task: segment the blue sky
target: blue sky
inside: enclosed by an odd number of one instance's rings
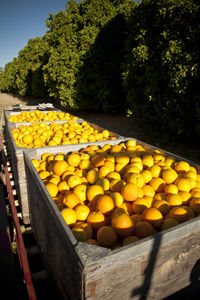
[[[1,0],[0,3],[0,67],[4,67],[6,63],[10,62],[13,58],[18,56],[18,52],[26,46],[29,39],[34,38],[38,36],[43,36],[47,30],[45,22],[49,15],[49,13],[56,13],[60,10],[64,10],[65,6],[66,0]]]

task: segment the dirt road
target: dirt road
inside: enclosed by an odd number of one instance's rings
[[[191,139],[187,138],[178,140],[176,137],[170,135],[166,132],[161,132],[150,124],[150,123],[144,120],[132,117],[128,117],[124,115],[116,114],[105,113],[85,112],[76,112],[75,114],[80,117],[88,121],[96,124],[102,127],[126,137],[133,137],[139,140],[149,144],[153,145],[170,152],[186,158],[196,162],[200,165],[200,141],[195,139]],[[1,123],[3,120],[2,115],[2,111],[3,107],[12,105],[16,104],[31,105],[35,105],[46,102],[42,99],[29,98],[25,98],[9,95],[11,94],[0,93],[0,109]],[[59,107],[63,110],[65,109]]]

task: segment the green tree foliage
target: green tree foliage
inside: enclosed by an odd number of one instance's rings
[[[135,8],[129,21],[129,32],[126,47],[126,61],[123,67],[124,86],[128,102],[135,115],[145,117],[157,122],[165,129],[172,129],[173,132],[180,134],[190,134],[199,131],[200,127],[200,96],[199,85],[200,73],[199,69],[200,55],[199,49],[200,33],[200,6],[198,1],[192,0],[144,0],[139,6]]]
[[[96,103],[96,109],[100,109],[108,110],[111,106],[108,102],[118,101],[119,95],[123,95],[121,84],[120,62],[123,52],[123,44],[125,25],[122,16],[116,17],[126,8],[129,12],[134,2],[131,0],[116,1],[104,0],[85,0],[78,3],[72,0],[67,2],[66,7],[66,12],[60,12],[56,15],[51,14],[47,22],[49,29],[45,37],[49,41],[50,49],[50,55],[48,63],[44,68],[44,74],[45,82],[52,97],[61,102],[62,105],[75,108],[80,107],[84,109],[91,108],[91,104]],[[117,79],[113,81],[112,72]],[[102,64],[106,59],[107,61]]]

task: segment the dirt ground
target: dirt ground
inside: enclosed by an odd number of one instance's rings
[[[125,115],[104,113],[86,112],[78,112],[77,111],[75,115],[88,121],[96,124],[113,132],[117,133],[122,136],[128,137],[132,137],[144,142],[150,144],[178,155],[191,160],[200,164],[200,143],[198,140],[186,138],[178,139],[174,136],[166,132],[161,132],[145,120],[139,119],[132,117],[128,117]],[[46,102],[42,99],[28,98],[24,98],[11,95],[10,94],[0,93],[0,108],[1,124],[3,124],[3,116],[2,111],[4,107],[17,104],[30,105],[35,105]],[[54,104],[58,108],[63,110],[65,109]]]

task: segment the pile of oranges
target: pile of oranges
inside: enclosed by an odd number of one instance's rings
[[[115,145],[107,144],[101,147],[93,144],[81,150],[68,153],[59,153],[55,155],[44,153],[40,160],[31,160],[34,166],[60,211],[62,216],[78,241],[80,241],[113,249],[132,243],[158,232],[172,227],[200,215],[200,175],[197,169],[185,161],[176,161],[173,156],[168,156],[158,150],[146,150],[132,139]]]
[[[16,145],[19,147],[31,148],[53,146],[64,145],[82,143],[86,143],[90,142],[106,140],[111,139],[116,139],[116,137],[112,136],[108,130],[99,131],[85,121],[84,120],[81,124],[72,120],[67,121],[69,122],[62,123],[58,123],[52,122],[48,124],[46,123],[31,123],[31,125],[25,125],[21,124],[16,128],[12,130],[12,134]]]
[[[27,111],[29,112],[23,111],[19,114],[14,114],[12,115],[8,118],[9,122],[31,122],[50,121],[69,120],[73,120],[78,119],[77,117],[72,115],[68,113],[63,112],[51,111],[44,112],[42,111],[37,110],[35,111]]]

